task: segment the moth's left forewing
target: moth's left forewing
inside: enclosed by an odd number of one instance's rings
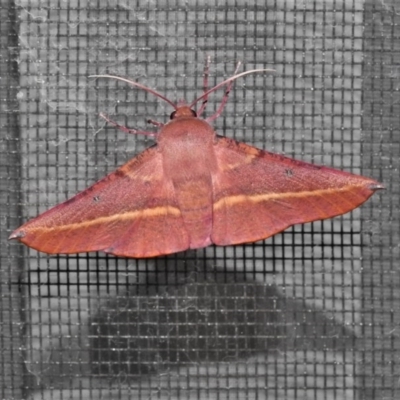
[[[378,189],[383,188],[379,183],[371,179],[356,175],[291,159],[277,154],[266,152],[228,138],[218,138],[214,148],[218,163],[218,172],[213,177],[214,200],[213,209],[213,225],[212,240],[214,244],[224,245],[250,242],[268,238],[292,225],[330,218],[350,211],[362,204]]]
[[[69,200],[56,206],[26,223],[11,234],[10,239],[17,239],[28,246],[40,251],[52,254],[66,254],[95,251],[102,251],[119,256],[132,257],[150,257],[182,251],[189,247],[189,240],[175,196],[172,183],[168,180],[163,171],[161,153],[153,146],[101,180]]]

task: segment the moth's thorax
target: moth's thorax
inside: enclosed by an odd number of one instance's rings
[[[213,147],[215,143],[216,134],[212,127],[205,121],[193,116],[191,117],[179,117],[170,121],[161,130],[158,137],[158,143],[159,149],[162,154],[164,167],[168,172],[175,176],[183,173],[186,174],[190,171],[191,176],[196,175],[196,171],[201,174],[208,170],[213,170],[216,165],[216,161]]]
[[[188,144],[203,143],[209,141],[214,141],[215,137],[215,131],[206,121],[193,116],[180,116],[173,119],[162,127],[158,136],[158,144],[161,146],[168,141],[170,146],[170,139],[176,143],[184,141]]]

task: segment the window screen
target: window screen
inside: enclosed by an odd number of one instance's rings
[[[351,399],[394,399],[399,397],[400,318],[399,235],[399,112],[400,8],[395,0],[261,1],[84,1],[0,0],[1,135],[0,182],[1,275],[0,318],[0,398],[5,399]],[[272,68],[275,74],[256,73],[237,80],[222,115],[212,123],[217,133],[286,156],[372,177],[386,186],[359,209],[340,217],[293,227],[265,241],[228,247],[212,247],[149,259],[129,259],[98,252],[65,256],[41,254],[7,238],[18,225],[83,190],[155,143],[151,136],[126,135],[100,117],[101,112],[126,127],[158,131],[147,119],[167,123],[172,108],[151,94],[110,79],[94,79],[91,75],[110,74],[129,78],[154,89],[175,102],[185,98],[189,102],[202,93],[204,63],[211,56],[209,83],[211,87],[232,75],[239,60],[243,69]],[[218,108],[225,91],[221,90],[210,95],[205,116],[211,116]]]

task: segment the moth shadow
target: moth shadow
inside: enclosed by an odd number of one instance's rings
[[[89,322],[90,362],[92,374],[111,378],[122,377],[124,381],[196,364],[235,361],[262,354],[273,358],[283,352],[296,350],[327,351],[341,351],[354,345],[355,333],[319,310],[314,309],[302,300],[286,298],[276,287],[249,280],[245,275],[234,274],[201,264],[178,268],[168,265],[174,261],[166,259],[165,265],[148,275],[146,286],[138,285],[127,291],[125,295],[109,301]]]

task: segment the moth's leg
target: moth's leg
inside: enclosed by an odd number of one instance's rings
[[[225,93],[222,100],[220,105],[216,112],[211,116],[206,119],[209,123],[210,122],[214,120],[219,117],[223,110],[227,102],[229,94],[232,88],[234,81],[235,80],[231,80],[227,85],[226,88]],[[241,62],[239,61],[234,72],[234,76],[237,74],[241,64]]]
[[[203,93],[206,93],[208,90],[209,68],[210,70],[211,57],[207,56],[205,63],[204,71],[203,88]],[[197,112],[196,112],[198,117],[203,113],[208,101],[208,95],[206,95],[203,99],[202,104]]]
[[[164,123],[159,122],[151,119],[148,119],[147,122],[151,124],[161,128],[162,127],[164,126]]]
[[[129,128],[125,126],[121,125],[114,121],[109,118],[109,117],[102,113],[100,113],[100,117],[102,118],[108,123],[112,125],[118,129],[126,133],[131,134],[138,134],[150,136],[156,136],[158,132],[153,132],[145,131]]]

